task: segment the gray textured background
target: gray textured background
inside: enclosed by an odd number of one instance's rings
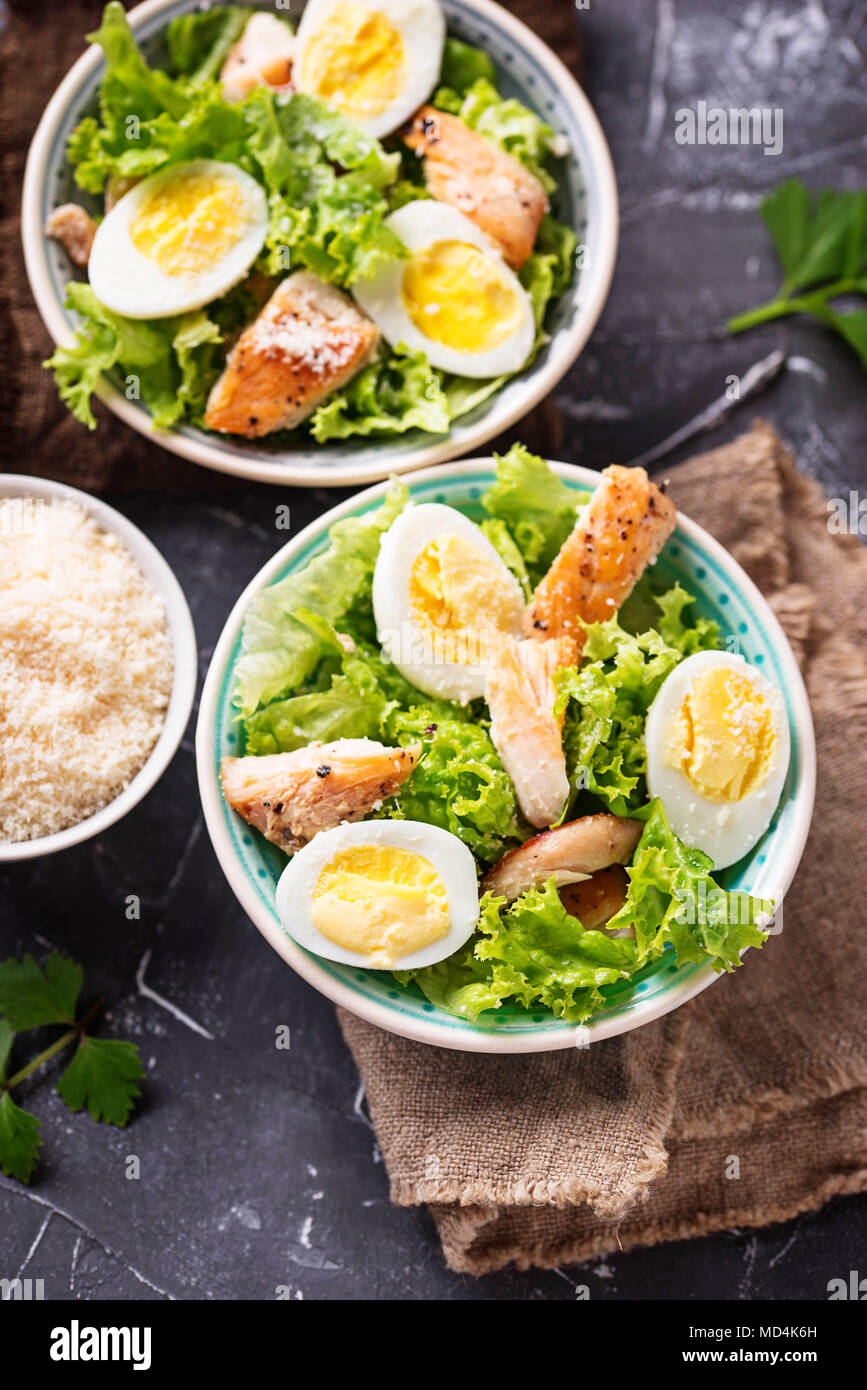
[[[0,1177],[0,1277],[44,1278],[47,1298],[272,1298],[278,1284],[307,1299],[568,1299],[586,1282],[593,1298],[823,1298],[828,1280],[857,1267],[867,1233],[867,1201],[851,1197],[783,1226],[614,1255],[584,1267],[467,1279],[447,1272],[425,1213],[394,1209],[354,1069],[328,1003],[282,965],[244,918],[215,861],[198,811],[191,732],[161,784],[135,812],[99,840],[47,861],[0,870],[0,947],[3,955],[56,946],[86,964],[86,990],[111,1000],[111,1027],[140,1044],[148,1072],[144,1099],[128,1131],[116,1131],[66,1113],[46,1079],[16,1094],[45,1121],[43,1162],[29,1190]],[[867,6],[835,0],[596,0],[579,17],[586,48],[586,85],[610,141],[619,180],[623,225],[618,269],[609,303],[589,347],[550,403],[511,436],[593,467],[629,461],[697,414],[737,374],[778,346],[790,353],[790,364],[769,389],[707,438],[713,444],[733,435],[760,409],[796,449],[800,465],[837,495],[864,485],[864,375],[846,348],[812,325],[786,322],[735,340],[724,333],[726,316],[772,296],[779,273],[755,208],[764,189],[795,173],[813,186],[864,186]],[[289,500],[298,527],[344,494],[256,489],[234,491],[202,471],[196,494],[181,498],[133,493],[117,503],[162,549],[186,591],[197,624],[203,674],[223,622],[240,589],[287,537],[274,529],[274,507]],[[711,104],[784,108],[784,151],[777,159],[753,147],[683,148],[674,141],[674,112],[703,98]],[[573,34],[569,0],[548,0],[539,29]],[[126,921],[123,900],[132,892],[142,899],[141,921]],[[274,1050],[276,1025],[291,1027],[291,1051]],[[140,1155],[142,1179],[126,1181],[124,1159]]]

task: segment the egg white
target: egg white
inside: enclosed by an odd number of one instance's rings
[[[520,585],[480,528],[455,509],[437,502],[408,507],[384,534],[374,572],[372,596],[378,639],[384,653],[397,669],[425,694],[465,704],[484,695],[487,662],[483,659],[469,664],[437,660],[432,648],[431,630],[417,622],[411,601],[409,586],[411,570],[420,552],[439,536],[455,534],[472,544],[499,576],[500,587],[507,600],[508,621],[505,631],[517,637],[521,633],[524,599]]]
[[[302,947],[327,959],[367,968],[410,969],[431,965],[450,956],[469,940],[477,924],[479,907],[477,871],[472,853],[458,838],[446,830],[420,822],[379,820],[350,823],[319,833],[294,856],[281,875],[276,892],[276,907],[284,930]],[[445,936],[423,948],[395,959],[388,967],[372,967],[367,955],[344,948],[321,934],[312,922],[311,905],[318,877],[339,852],[361,844],[391,846],[420,856],[431,864],[444,883],[448,900],[449,928]]]
[[[407,68],[401,89],[383,110],[366,119],[352,118],[373,137],[379,138],[397,129],[427,100],[439,78],[446,32],[445,17],[438,0],[352,0],[372,12],[381,14],[401,36]],[[297,90],[317,95],[314,84],[308,81],[305,69],[305,54],[310,41],[320,32],[331,11],[338,7],[340,0],[309,0],[297,29],[293,74],[293,81]]]
[[[439,241],[458,241],[476,247],[491,260],[510,282],[520,310],[519,325],[506,340],[489,350],[480,352],[462,351],[429,338],[414,323],[404,304],[402,288],[407,261],[401,260],[385,263],[369,279],[357,281],[351,288],[355,298],[392,346],[403,344],[411,350],[424,352],[432,365],[444,371],[474,378],[490,378],[519,371],[527,362],[533,347],[536,332],[532,305],[528,295],[497,249],[474,223],[457,209],[431,199],[423,199],[405,205],[385,219],[385,223],[400,239],[411,254],[421,252]]]
[[[758,843],[773,818],[785,781],[790,757],[790,734],[784,703],[780,692],[753,666],[749,665],[742,656],[720,651],[706,651],[687,658],[669,674],[653,701],[646,722],[647,782],[650,795],[661,799],[672,829],[687,846],[705,851],[712,859],[717,870],[737,862]],[[682,770],[667,765],[664,755],[668,722],[677,715],[697,675],[712,666],[727,668],[747,678],[770,708],[775,730],[770,766],[763,782],[738,801],[718,801],[704,797]]]
[[[264,244],[268,223],[268,209],[264,189],[248,174],[236,165],[204,159],[170,165],[140,182],[118,200],[97,229],[88,264],[89,281],[98,300],[112,311],[132,319],[143,320],[174,316],[198,309],[223,295],[243,278]],[[168,275],[134,245],[130,229],[145,200],[180,175],[202,175],[231,183],[241,191],[245,207],[245,230],[226,255],[207,263],[193,274]]]

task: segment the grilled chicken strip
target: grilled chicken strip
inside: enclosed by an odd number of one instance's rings
[[[601,483],[537,589],[528,610],[528,633],[540,640],[566,635],[577,641],[579,654],[585,639],[579,620],[589,623],[608,620],[624,602],[649,563],[653,562],[675,527],[676,511],[672,502],[649,479],[644,469],[613,465],[605,469]]]
[[[561,900],[567,912],[579,919],[586,930],[599,930],[622,908],[627,896],[628,880],[625,869],[619,864],[598,871],[584,881],[563,886],[559,891]]]
[[[256,319],[245,329],[229,355],[224,372],[211,390],[204,422],[213,430],[255,438],[299,424],[331,393],[341,387],[375,356],[380,332],[343,293],[308,272],[298,272],[282,280]]]
[[[520,269],[533,250],[540,223],[549,206],[547,197],[538,179],[515,158],[469,127],[460,118],[427,105],[419,110],[403,140],[416,154],[424,158],[425,183],[433,197],[453,206],[470,218],[500,249],[507,263],[514,269]]]
[[[84,208],[74,203],[67,203],[56,208],[47,218],[44,230],[46,236],[60,242],[75,265],[83,268],[87,266],[97,225]]]
[[[503,635],[490,638],[485,696],[492,718],[491,737],[505,769],[512,780],[520,807],[531,824],[537,827],[548,826],[560,816],[570,792],[561,737],[562,721],[554,718],[553,709],[556,695],[552,682],[554,671],[575,661],[575,644],[568,638],[539,642],[516,641],[513,637]]]
[[[220,73],[223,99],[231,104],[240,101],[256,87],[263,85],[284,90],[290,86],[296,39],[287,26],[274,15],[257,11],[251,16],[239,40],[229,51]]]
[[[486,873],[481,883],[482,890],[513,900],[532,886],[540,886],[553,877],[559,885],[579,882],[614,864],[624,864],[630,861],[644,828],[642,822],[601,813],[580,818],[555,829],[548,830],[510,851]]]
[[[223,793],[230,806],[273,843],[290,853],[302,847],[319,832],[349,821],[357,821],[398,790],[412,772],[421,754],[421,743],[406,748],[390,747],[369,739],[343,739],[330,744],[315,743],[288,753],[260,756],[224,757],[220,768]]]

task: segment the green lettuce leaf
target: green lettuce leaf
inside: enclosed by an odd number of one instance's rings
[[[171,342],[181,376],[176,395],[180,414],[194,417],[203,413],[209,392],[221,368],[221,362],[216,349],[223,343],[223,334],[204,309],[183,315],[174,321],[176,328]]]
[[[502,518],[488,517],[481,522],[481,528],[486,537],[494,547],[506,565],[518,580],[527,599],[531,597],[531,587],[524,559],[508,528]]]
[[[441,827],[458,836],[482,860],[489,863],[500,857],[519,835],[518,814],[512,782],[504,770],[486,728],[466,711],[443,702],[431,702],[406,709],[394,707],[385,719],[385,741],[404,745],[421,738],[425,746],[424,757],[401,789],[396,806],[389,808],[389,817],[424,821]]]
[[[547,214],[542,221],[534,250],[522,268],[519,277],[531,300],[538,334],[534,355],[545,340],[543,329],[545,315],[550,301],[564,292],[572,278],[577,237],[572,229]]]
[[[171,63],[176,74],[187,76],[194,83],[217,77],[228,52],[241,36],[249,20],[251,12],[247,7],[235,5],[217,5],[209,9],[176,16],[169,23],[166,35]]]
[[[400,240],[383,222],[391,209],[384,190],[397,180],[401,155],[386,152],[382,145],[347,118],[304,93],[277,95],[260,88],[253,92],[242,107],[247,125],[247,151],[255,160],[270,197],[270,218],[267,242],[267,268],[274,273],[304,266],[325,279],[345,286],[373,273],[383,261],[393,261],[407,254]]]
[[[294,164],[301,166],[326,162],[363,177],[364,183],[380,190],[395,181],[400,163],[400,156],[396,153],[388,153],[377,139],[369,135],[352,120],[313,97],[302,93],[290,93],[276,97],[277,118],[282,136],[291,152]],[[266,95],[260,88],[258,99]]]
[[[664,593],[654,595],[654,601],[661,615],[656,624],[664,641],[685,657],[698,651],[718,648],[721,644],[719,627],[714,621],[701,616],[686,615],[688,620],[684,621],[684,612],[697,600],[677,583]]]
[[[127,319],[110,311],[98,301],[90,286],[77,281],[68,283],[66,305],[82,318],[73,347],[58,347],[44,365],[53,370],[59,395],[79,421],[92,430],[97,426],[90,401],[102,375],[118,367],[126,378],[122,386],[129,399],[140,399],[147,407],[157,428],[170,428],[185,414],[203,411],[209,389],[221,368],[217,350],[222,341],[222,332],[203,310],[173,318],[145,321]]]
[[[535,584],[548,569],[564,541],[574,527],[579,509],[588,499],[589,494],[568,487],[541,458],[533,455],[522,444],[515,444],[504,456],[496,455],[497,477],[482,499],[486,511],[506,524],[525,562],[531,581]]]
[[[308,268],[322,279],[346,287],[376,272],[382,263],[389,263],[407,256],[403,244],[392,230],[383,224],[389,209],[387,202],[375,188],[365,185],[359,177],[344,175],[328,190],[320,190],[306,218],[301,218],[298,206],[287,206],[286,199],[272,200],[272,227],[275,210],[280,219],[277,234],[278,242],[270,247],[269,266],[281,269]],[[290,238],[284,240],[287,211],[289,219]]]
[[[178,398],[181,376],[173,351],[173,336],[178,330],[179,320],[134,321],[115,314],[99,302],[89,285],[71,281],[67,287],[66,306],[79,314],[83,320],[74,346],[57,348],[44,365],[54,371],[58,392],[77,419],[92,430],[97,425],[89,402],[102,374],[121,364],[127,377],[127,391],[147,404],[157,425],[170,425],[177,419],[183,407]]]
[[[269,587],[250,606],[245,617],[242,639],[242,654],[235,666],[236,682],[235,700],[241,717],[247,719],[260,707],[303,685],[315,668],[322,653],[322,639],[293,614],[304,607],[334,625],[340,625],[354,607],[369,601],[373,572],[382,534],[407,504],[408,492],[404,484],[394,483],[382,505],[364,516],[344,518],[331,527],[328,546],[299,571]]]
[[[424,353],[399,348],[383,355],[364,369],[341,390],[335,393],[314,412],[311,421],[311,433],[319,443],[355,435],[365,437],[382,433],[400,433],[416,428],[437,434],[448,433],[452,416],[439,374],[432,370]]]
[[[446,37],[439,81],[439,90],[445,89],[459,98],[463,98],[476,81],[484,80],[495,86],[497,80],[496,69],[489,55],[482,49],[465,43],[452,37]],[[442,107],[440,101],[435,101],[435,105]]]
[[[646,824],[628,872],[629,884],[625,905],[608,923],[608,931],[633,926],[639,965],[659,954],[669,942],[674,946],[678,965],[710,959],[717,970],[730,972],[740,964],[740,952],[748,947],[762,947],[768,936],[760,924],[767,926],[775,904],[738,892],[725,892],[712,878],[713,861],[700,850],[690,849],[670,830],[661,801],[655,799],[639,813]]]
[[[399,975],[400,980],[413,979],[429,1000],[450,1012],[475,1020],[484,1009],[497,1008],[506,998],[526,1008],[544,1006],[568,1022],[580,1023],[604,1005],[601,987],[631,976],[636,966],[637,950],[630,938],[612,938],[600,931],[586,931],[578,920],[565,911],[553,879],[541,888],[530,890],[504,909],[504,900],[486,894],[480,906],[479,930],[470,948],[435,966]]]
[[[183,91],[169,75],[160,69],[149,67],[141,54],[120,0],[111,0],[104,9],[100,27],[87,36],[88,43],[101,45],[107,70],[101,85],[100,100],[103,117],[108,113],[114,119],[121,113],[133,115],[143,121],[164,112],[179,118],[185,112],[187,101]]]
[[[443,961],[420,970],[400,971],[393,972],[399,984],[406,985],[415,982],[431,1004],[449,1013],[475,1021],[483,1011],[499,1007],[501,1001],[508,998],[512,991],[511,981],[503,979],[495,980],[491,970],[487,964],[476,959],[471,945]],[[485,906],[483,901],[483,913],[493,912],[498,915],[496,907]]]
[[[371,664],[361,656],[343,654],[340,659],[340,670],[331,674],[329,687],[271,703],[245,721],[245,752],[251,756],[291,751],[315,741],[328,742],[344,738],[377,738],[382,731],[385,718],[392,706],[379,684]]]
[[[192,82],[183,77],[174,79],[161,69],[149,67],[139,50],[122,6],[114,0],[105,9],[100,28],[88,38],[102,47],[107,70],[100,88],[100,118],[86,117],[69,137],[68,154],[79,187],[98,195],[109,176],[142,177],[169,161],[206,157],[244,163],[246,127],[243,109],[225,104],[216,82]]]
[[[629,816],[646,801],[646,757],[644,733],[647,712],[665,678],[684,657],[694,651],[715,648],[720,644],[717,625],[700,618],[691,628],[683,622],[682,611],[695,600],[677,584],[665,594],[653,597],[654,606],[663,614],[658,626],[637,634],[627,631],[616,616],[604,623],[588,625],[582,665],[562,669],[554,674],[558,713],[565,711],[564,746],[573,793],[585,789],[600,798],[614,815]]]
[[[441,381],[443,396],[447,407],[449,420],[453,421],[468,414],[498,391],[505,382],[509,379],[507,375],[489,379],[470,378],[437,372],[433,374]]]
[[[498,1008],[505,1000],[529,1009],[542,1006],[571,1023],[581,1023],[606,1005],[606,988],[633,977],[671,945],[678,965],[710,959],[717,970],[731,971],[739,965],[742,949],[763,946],[773,903],[720,889],[711,875],[712,862],[705,854],[687,848],[669,828],[661,803],[656,799],[638,813],[646,823],[630,869],[626,902],[604,931],[588,930],[563,907],[554,879],[525,893],[506,908],[504,901],[487,893],[481,902],[478,930],[470,945],[434,966],[395,974],[403,985],[414,981],[431,1003],[451,1013],[474,1020],[485,1010]],[[631,928],[634,936],[612,936],[613,931]]]

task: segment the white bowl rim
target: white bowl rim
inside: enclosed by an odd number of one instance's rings
[[[432,1019],[408,1019],[376,1001],[362,998],[325,971],[268,916],[236,855],[223,819],[222,793],[213,759],[217,706],[224,667],[237,640],[247,607],[296,554],[313,541],[320,539],[337,520],[356,512],[360,504],[382,499],[390,486],[387,479],[356,494],[314,520],[272,557],[248,584],[233,607],[214,650],[201,697],[196,734],[197,773],[205,821],[219,863],[243,909],[271,946],[299,975],[339,1006],[390,1032],[418,1041],[460,1051],[508,1054],[553,1051],[614,1037],[665,1015],[706,989],[718,977],[709,961],[687,977],[678,977],[658,997],[634,1003],[629,1012],[618,1016],[603,1013],[581,1025],[565,1024],[534,1035],[485,1032],[455,1032]],[[816,784],[815,740],[811,713],[804,682],[782,627],[761,592],[725,548],[699,525],[678,511],[678,530],[698,544],[730,575],[753,604],[774,640],[787,678],[787,689],[792,699],[801,759],[797,812],[779,891],[779,903],[789,888],[801,858],[811,824]],[[456,478],[495,461],[489,456],[458,461],[415,473],[409,483]],[[600,482],[600,473],[579,465],[551,462],[559,476],[592,489]]]
[[[51,855],[97,836],[128,814],[159,781],[177,751],[192,713],[198,673],[198,658],[195,630],[185,595],[167,560],[141,530],[110,505],[78,489],[51,480],[24,474],[0,474],[0,498],[18,496],[65,499],[76,502],[105,530],[117,536],[131,554],[147,582],[160,596],[165,606],[167,626],[172,640],[174,664],[171,694],[160,734],[146,761],[124,789],[102,809],[86,819],[59,832],[36,839],[0,844],[0,864]]]
[[[153,443],[204,467],[256,481],[309,487],[365,485],[388,474],[432,466],[472,450],[513,426],[552,391],[582,352],[602,312],[612,280],[618,247],[618,196],[612,159],[601,125],[585,93],[560,58],[520,20],[492,0],[461,0],[462,4],[498,26],[553,74],[565,99],[576,109],[587,139],[598,183],[597,212],[599,221],[597,265],[591,288],[562,336],[558,358],[533,369],[517,404],[498,416],[493,408],[455,441],[450,436],[419,447],[400,458],[360,466],[347,462],[316,469],[298,467],[289,462],[238,459],[203,439],[190,439],[173,431],[153,428],[146,410],[127,399],[106,381],[101,381],[95,394],[115,415]],[[56,345],[70,346],[76,337],[54,292],[47,269],[47,248],[42,228],[41,199],[49,153],[74,91],[95,73],[102,59],[99,49],[91,48],[76,61],[51,98],[35,131],[27,158],[21,206],[21,236],[28,279],[39,313]],[[145,0],[126,14],[133,30],[172,4],[176,0]]]

